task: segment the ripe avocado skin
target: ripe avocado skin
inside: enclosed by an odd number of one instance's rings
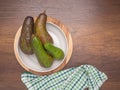
[[[43,44],[47,43],[45,42],[53,43],[53,39],[52,38],[47,31],[46,27],[47,15],[45,14],[45,10],[43,13],[40,13],[35,22],[35,35],[39,37]]]
[[[33,51],[31,45],[31,38],[34,28],[34,21],[33,17],[29,16],[27,16],[24,20],[23,25],[21,30],[21,34],[19,44],[22,51],[26,54],[33,54]]]

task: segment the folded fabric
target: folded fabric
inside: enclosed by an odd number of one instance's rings
[[[103,83],[107,80],[107,76],[102,72],[101,72],[97,69],[94,67],[90,65],[81,65],[81,66],[68,69],[61,71],[50,75],[38,76],[40,75],[35,75],[31,73],[26,72],[21,75],[21,79],[24,84],[25,84],[28,89],[29,90],[84,90],[85,88],[89,88],[89,90],[99,90],[99,89]]]

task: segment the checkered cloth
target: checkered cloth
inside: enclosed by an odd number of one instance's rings
[[[68,69],[49,75],[41,76],[36,75],[26,72],[21,75],[21,79],[23,83],[27,86],[28,90],[84,90],[85,88],[89,88],[89,90],[99,90],[99,89],[103,83],[107,80],[107,76],[102,72],[101,72],[97,69],[94,67],[90,65],[81,65],[81,66]]]

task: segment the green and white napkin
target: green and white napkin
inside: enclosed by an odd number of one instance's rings
[[[94,67],[90,65],[81,65],[81,66],[68,69],[49,75],[46,75],[42,76],[36,75],[26,72],[21,75],[21,79],[24,84],[25,84],[28,89],[29,90],[84,90],[85,88],[89,88],[89,90],[99,90],[102,84],[107,80],[107,76],[102,72],[101,72],[97,69]]]

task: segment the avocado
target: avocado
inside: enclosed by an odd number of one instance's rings
[[[46,27],[47,15],[45,14],[45,10],[43,13],[40,13],[36,20],[35,25],[35,35],[39,37],[43,44],[47,43],[45,42],[53,43],[53,39],[52,38],[47,31]]]
[[[63,53],[62,49],[59,48],[50,43],[46,43],[45,42],[44,47],[46,50],[46,52],[47,50],[49,54],[50,52],[50,55],[54,57],[55,59],[60,60],[64,58],[64,51]]]
[[[31,38],[34,28],[34,21],[33,17],[29,16],[27,16],[24,21],[22,26],[20,38],[19,44],[22,51],[26,54],[33,54],[33,51],[31,45]]]
[[[40,39],[39,40],[38,36],[32,35],[32,39],[31,42],[33,50],[40,64],[41,66],[42,64],[42,66],[47,68],[51,66],[53,62],[53,57],[48,54],[45,50]]]

